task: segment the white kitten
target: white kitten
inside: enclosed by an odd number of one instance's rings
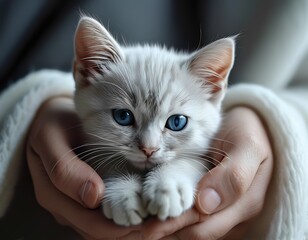
[[[75,103],[77,111],[84,125],[85,132],[90,136],[93,156],[88,155],[88,161],[94,169],[100,173],[106,185],[103,203],[104,215],[118,224],[127,226],[140,223],[148,214],[157,215],[160,220],[178,216],[193,205],[195,186],[206,169],[206,162],[202,157],[206,152],[211,139],[219,127],[221,121],[220,106],[226,90],[228,75],[233,65],[234,55],[234,38],[228,38],[219,40],[191,54],[180,53],[157,46],[143,46],[121,47],[101,24],[89,17],[82,17],[76,30],[75,45],[74,76],[76,83]]]

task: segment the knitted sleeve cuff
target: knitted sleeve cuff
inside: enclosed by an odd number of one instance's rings
[[[13,195],[15,185],[17,181],[19,171],[22,161],[26,159],[24,148],[26,135],[33,118],[41,104],[47,99],[56,95],[72,95],[74,90],[74,82],[71,74],[53,70],[42,70],[30,74],[13,85],[0,95],[0,103],[1,107],[0,114],[0,218],[3,216],[8,206]]]
[[[246,106],[256,111],[263,120],[267,127],[274,153],[274,170],[272,178],[267,194],[264,209],[258,220],[258,226],[254,226],[248,239],[304,239],[304,235],[307,230],[308,188],[308,144],[307,127],[300,113],[294,107],[270,90],[263,87],[251,84],[240,84],[229,89],[223,104],[225,111],[236,106]]]

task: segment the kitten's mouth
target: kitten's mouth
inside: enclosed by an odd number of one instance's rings
[[[132,163],[132,165],[139,169],[144,170],[148,170],[154,167],[156,164],[153,163],[148,161],[144,161],[142,162],[136,162]]]

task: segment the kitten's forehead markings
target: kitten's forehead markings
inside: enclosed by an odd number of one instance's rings
[[[168,85],[165,88],[165,90],[160,97],[159,104],[160,106],[165,105],[163,104],[167,101],[166,100],[170,94],[173,88],[172,89],[172,84],[176,81],[171,81],[176,78],[175,77],[174,75],[171,75],[170,79],[167,82]]]
[[[186,97],[181,96],[183,90],[185,93],[185,88],[181,91],[177,90],[178,79],[179,71],[182,71],[182,67],[179,62],[174,62],[163,59],[165,64],[158,63],[157,58],[154,59],[152,55],[144,55],[144,52],[140,52],[141,55],[137,58],[133,58],[132,55],[127,55],[126,64],[136,73],[135,77],[139,80],[143,79],[140,84],[134,86],[136,93],[138,104],[132,104],[134,108],[142,113],[143,117],[142,121],[146,124],[158,118],[158,113],[161,117],[167,115],[172,111],[174,103],[178,101],[178,96],[180,101],[178,106],[183,106],[187,101]],[[141,94],[137,94],[139,90]]]
[[[184,99],[181,99],[181,101],[179,101],[181,107],[182,107],[187,104],[187,102],[190,100],[186,98],[182,98]]]
[[[131,103],[134,108],[136,108],[137,104],[137,98],[134,92],[132,90],[131,94],[132,98],[131,99]]]
[[[149,94],[145,100],[144,102],[149,113],[150,117],[150,118],[154,118],[157,114],[159,108],[158,105],[157,99],[154,93],[153,92],[149,92]]]

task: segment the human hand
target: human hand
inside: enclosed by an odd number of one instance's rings
[[[224,123],[213,144],[209,151],[219,164],[208,173],[204,175],[199,184],[197,196],[195,204],[196,208],[189,211],[184,215],[165,223],[154,222],[147,225],[144,229],[144,235],[149,239],[176,239],[200,239],[204,240],[211,239],[240,239],[249,227],[248,220],[252,221],[262,210],[273,167],[273,157],[270,142],[264,124],[257,114],[251,109],[244,107],[238,107],[226,112],[224,119]],[[213,162],[212,157],[207,159]]]
[[[81,126],[75,111],[72,99],[65,97],[58,97],[49,100],[44,103],[38,112],[34,120],[30,130],[27,145],[27,159],[34,186],[36,197],[40,205],[53,215],[59,223],[70,226],[86,239],[138,239],[137,227],[131,228],[125,228],[117,226],[105,218],[100,210],[92,210],[100,205],[104,189],[104,185],[101,179],[95,171],[84,162],[79,159],[72,149],[81,145],[82,134],[79,127]]]

